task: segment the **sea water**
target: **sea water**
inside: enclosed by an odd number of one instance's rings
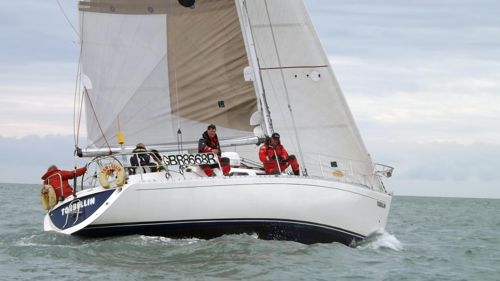
[[[136,235],[132,236],[92,239],[43,232],[42,222],[44,214],[39,199],[40,185],[0,184],[1,209],[0,214],[0,280],[228,280],[467,280],[500,280],[500,200],[408,197],[395,197],[386,230],[372,237],[354,249],[337,243],[307,245],[284,241],[262,241],[251,235],[230,235],[211,240],[188,239],[178,240],[161,237]]]

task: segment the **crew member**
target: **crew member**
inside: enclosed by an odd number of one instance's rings
[[[59,200],[63,200],[65,198],[69,196],[73,193],[73,190],[69,184],[68,180],[82,175],[86,172],[87,168],[85,167],[79,168],[75,170],[68,171],[64,170],[59,170],[56,165],[52,165],[48,167],[48,168],[46,173],[42,176],[42,180],[44,180],[44,184],[49,184],[54,188],[56,195]]]
[[[135,146],[137,147],[132,151],[133,155],[130,159],[131,168],[129,168],[129,174],[132,175],[136,174],[136,168],[140,166],[143,167],[143,171],[145,174],[146,170],[145,167],[147,167],[151,166],[150,160],[150,156],[144,144],[143,143],[139,143]]]
[[[229,159],[224,157],[224,158],[221,157],[221,153],[220,146],[216,132],[216,125],[211,124],[203,134],[201,139],[199,139],[198,150],[199,153],[213,153],[218,155],[219,162],[222,169],[223,174],[227,176],[230,171]],[[216,163],[211,165],[199,165],[204,171],[206,175],[210,177],[215,175],[212,169],[218,167]]]
[[[288,168],[288,166],[291,166],[292,170],[295,175],[299,175],[299,165],[297,160],[294,155],[288,155],[287,151],[280,141],[280,135],[277,133],[273,133],[271,137],[267,139],[264,145],[262,145],[259,151],[259,157],[264,166],[267,175],[278,174]]]

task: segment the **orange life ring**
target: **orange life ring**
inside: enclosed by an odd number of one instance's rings
[[[99,181],[101,185],[103,188],[116,187],[120,187],[124,185],[125,181],[125,172],[124,167],[117,163],[109,163],[111,164],[104,165],[100,171],[99,176]],[[109,178],[114,176],[115,180],[110,182]]]

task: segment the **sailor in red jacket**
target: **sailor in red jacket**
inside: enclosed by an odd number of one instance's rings
[[[217,155],[224,175],[228,175],[230,171],[229,159],[224,157],[224,158],[220,157],[221,155],[221,151],[220,146],[216,132],[216,125],[210,124],[207,129],[202,135],[202,137],[199,141],[198,148],[198,153],[213,153]],[[214,174],[212,169],[218,167],[216,163],[215,165],[199,165],[204,171],[206,175],[210,177],[215,175]]]
[[[83,175],[86,171],[86,166],[75,170],[70,171],[60,170],[55,165],[51,165],[47,170],[47,172],[42,176],[42,180],[44,180],[44,184],[50,184],[54,188],[56,195],[58,199],[67,197],[73,193],[73,190],[67,181],[74,178],[74,176],[79,176]],[[60,191],[62,187],[62,192]]]
[[[266,140],[265,144],[260,148],[259,153],[259,157],[263,164],[267,175],[274,174],[278,174],[286,169],[290,166],[292,167],[292,170],[295,175],[299,175],[299,164],[294,155],[289,156],[285,148],[280,142],[280,135],[277,133],[273,133],[271,138]]]

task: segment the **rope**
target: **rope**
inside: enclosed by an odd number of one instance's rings
[[[81,95],[81,101],[81,102],[78,106],[77,102],[80,98],[79,98],[81,86],[81,64],[83,44],[83,41],[80,37],[80,49],[78,62],[77,67],[75,83],[74,102],[73,122],[74,138],[75,147],[78,147],[79,141],[79,136],[81,116],[81,112],[83,107],[83,95]],[[78,118],[78,122],[76,119],[76,112],[77,108],[80,108],[80,112]],[[82,24],[84,20],[84,17],[82,14]]]
[[[182,136],[182,132],[180,128],[179,128],[177,132],[177,139],[178,153],[181,154],[183,150],[182,144],[183,144]]]
[[[296,124],[294,116],[290,102],[290,99],[286,82],[284,75],[281,61],[277,46],[277,43],[274,31],[273,25],[272,25],[268,8],[267,0],[264,1],[266,10],[266,14],[268,19],[269,24],[273,41],[277,59],[283,84],[285,91],[285,93],[287,100],[288,107],[292,121],[295,137],[297,141],[297,144],[301,161],[303,165],[304,169],[303,171],[304,175],[307,175],[307,171],[306,164],[304,160],[302,149],[301,147]]]
[[[176,100],[175,103],[176,111],[175,113],[179,116],[180,116],[179,112],[180,110],[179,101],[178,84],[177,77],[177,73],[176,56],[172,55],[173,72],[174,92]],[[177,119],[178,135],[181,130],[181,120],[182,119],[178,118]],[[167,46],[168,51],[167,56],[167,61],[171,58],[168,54],[172,52]],[[173,120],[172,123],[176,123]],[[195,5],[191,6],[194,7],[194,6]]]
[[[278,156],[277,155],[276,149],[274,147],[273,150],[275,158],[278,168],[280,175],[282,172]]]
[[[76,138],[77,140],[76,145],[78,148],[78,144],[80,128],[82,116],[83,107],[84,95],[81,95],[81,98],[79,106],[80,110],[79,111],[78,123],[77,128],[77,134]]]
[[[56,0],[57,3],[63,15],[72,29],[74,31],[78,38],[80,38],[80,36],[78,32],[74,26],[69,19],[65,12],[65,11],[59,1],[60,0]]]
[[[98,118],[91,100],[87,90],[85,86],[84,88],[84,93],[86,94],[90,107],[91,108],[98,126],[109,150],[109,151],[111,155],[111,147],[105,135],[101,125]]]

